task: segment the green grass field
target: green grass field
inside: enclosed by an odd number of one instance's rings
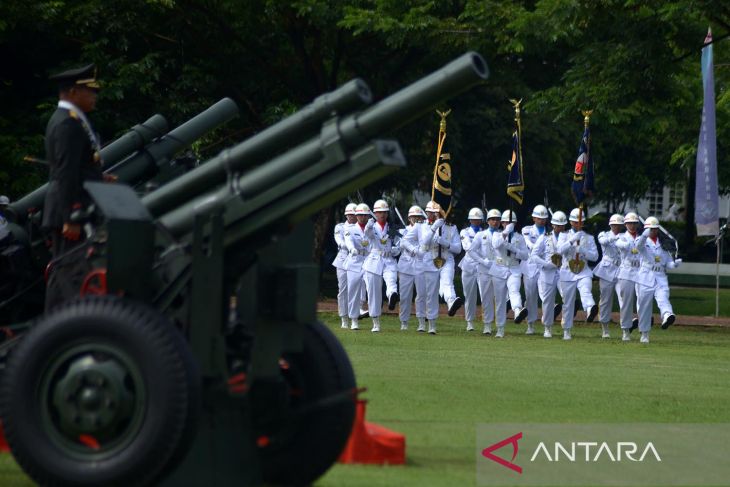
[[[320,317],[342,341],[353,363],[359,385],[369,388],[363,397],[368,399],[367,420],[406,434],[407,465],[387,467],[336,465],[316,485],[321,486],[458,486],[475,484],[476,425],[482,422],[730,422],[730,386],[730,328],[675,326],[666,331],[653,329],[649,346],[639,344],[637,335],[631,343],[621,343],[616,325],[612,325],[612,340],[600,340],[598,326],[577,324],[572,342],[524,335],[524,325],[507,324],[507,337],[502,340],[465,332],[463,319],[440,318],[438,336],[416,333],[413,319],[410,331],[400,333],[395,316],[383,317],[383,331],[377,335],[369,332],[370,320],[363,320],[363,329],[357,332],[339,329],[339,318],[333,313],[320,313]],[[714,292],[708,290],[672,289],[672,298],[677,314],[711,315],[714,311]],[[33,485],[20,471],[9,455],[0,455],[0,487],[25,487]],[[721,299],[722,315],[730,316],[730,291],[724,290]]]

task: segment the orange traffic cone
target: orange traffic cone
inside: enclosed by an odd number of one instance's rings
[[[366,400],[358,399],[356,405],[356,415],[351,435],[340,457],[338,462],[349,464],[405,464],[405,436],[374,423],[369,423],[365,421]]]

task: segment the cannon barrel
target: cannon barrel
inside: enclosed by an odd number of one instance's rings
[[[133,152],[142,148],[151,141],[168,131],[168,123],[162,115],[155,114],[143,123],[136,125],[123,135],[102,148],[101,155],[105,165],[105,169],[116,163]],[[47,183],[9,205],[20,224],[27,218],[28,211],[32,209],[39,209],[43,207],[47,187]]]
[[[360,79],[353,79],[334,91],[319,96],[309,105],[292,115],[232,148],[224,151],[218,156],[146,196],[143,201],[153,214],[161,214],[172,209],[196,195],[226,180],[226,174],[230,171],[239,171],[244,168],[260,163],[280,151],[282,147],[288,147],[315,133],[320,127],[322,122],[334,113],[345,113],[371,102],[372,96],[369,88],[365,82]]]
[[[191,199],[183,205],[160,216],[160,220],[174,235],[181,237],[191,231],[196,213],[210,208],[223,207],[233,196],[247,200],[245,208],[238,212],[226,211],[224,218],[227,226],[253,213],[256,208],[263,208],[290,194],[298,188],[307,186],[332,172],[349,157],[345,152],[360,149],[373,138],[395,129],[415,119],[443,100],[457,94],[487,78],[489,72],[486,63],[478,53],[468,52],[442,68],[359,113],[351,114],[332,124],[325,124],[321,136],[315,137],[266,163],[234,179],[230,183]],[[234,165],[234,149],[224,152],[224,156],[230,159],[228,165]],[[318,187],[315,183],[309,189],[318,193]],[[397,146],[386,149],[392,152],[400,150]],[[154,215],[157,208],[148,206]],[[144,204],[155,193],[143,199]],[[244,238],[245,234],[238,234],[238,238]],[[288,211],[299,210],[292,206]],[[255,201],[260,201],[260,206],[256,207]],[[250,232],[257,230],[252,226]]]
[[[133,154],[122,160],[107,171],[116,175],[120,181],[133,185],[141,182],[144,178],[153,176],[157,172],[158,167],[172,159],[175,154],[187,147],[207,133],[237,116],[239,112],[238,107],[232,99],[224,98],[197,115]]]

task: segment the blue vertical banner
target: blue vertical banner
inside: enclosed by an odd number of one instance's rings
[[[592,196],[595,189],[593,160],[591,150],[591,136],[589,126],[591,111],[583,111],[584,117],[584,132],[582,136],[574,168],[574,172],[571,185],[571,193],[577,205],[581,206],[586,198]]]
[[[523,162],[522,157],[521,136],[520,104],[522,100],[510,100],[515,110],[515,129],[513,133],[512,154],[507,166],[508,171],[507,192],[508,196],[510,197],[520,205],[523,203],[525,187],[523,173]]]
[[[702,119],[697,152],[696,168],[695,219],[698,236],[717,236],[719,232],[719,197],[717,179],[716,135],[715,100],[713,66],[713,48],[711,31],[708,27],[708,32],[702,52],[701,62],[704,99]]]

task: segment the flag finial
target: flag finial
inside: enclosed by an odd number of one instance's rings
[[[589,126],[591,114],[593,113],[593,110],[581,110],[581,111],[584,116],[584,126],[587,127]]]

